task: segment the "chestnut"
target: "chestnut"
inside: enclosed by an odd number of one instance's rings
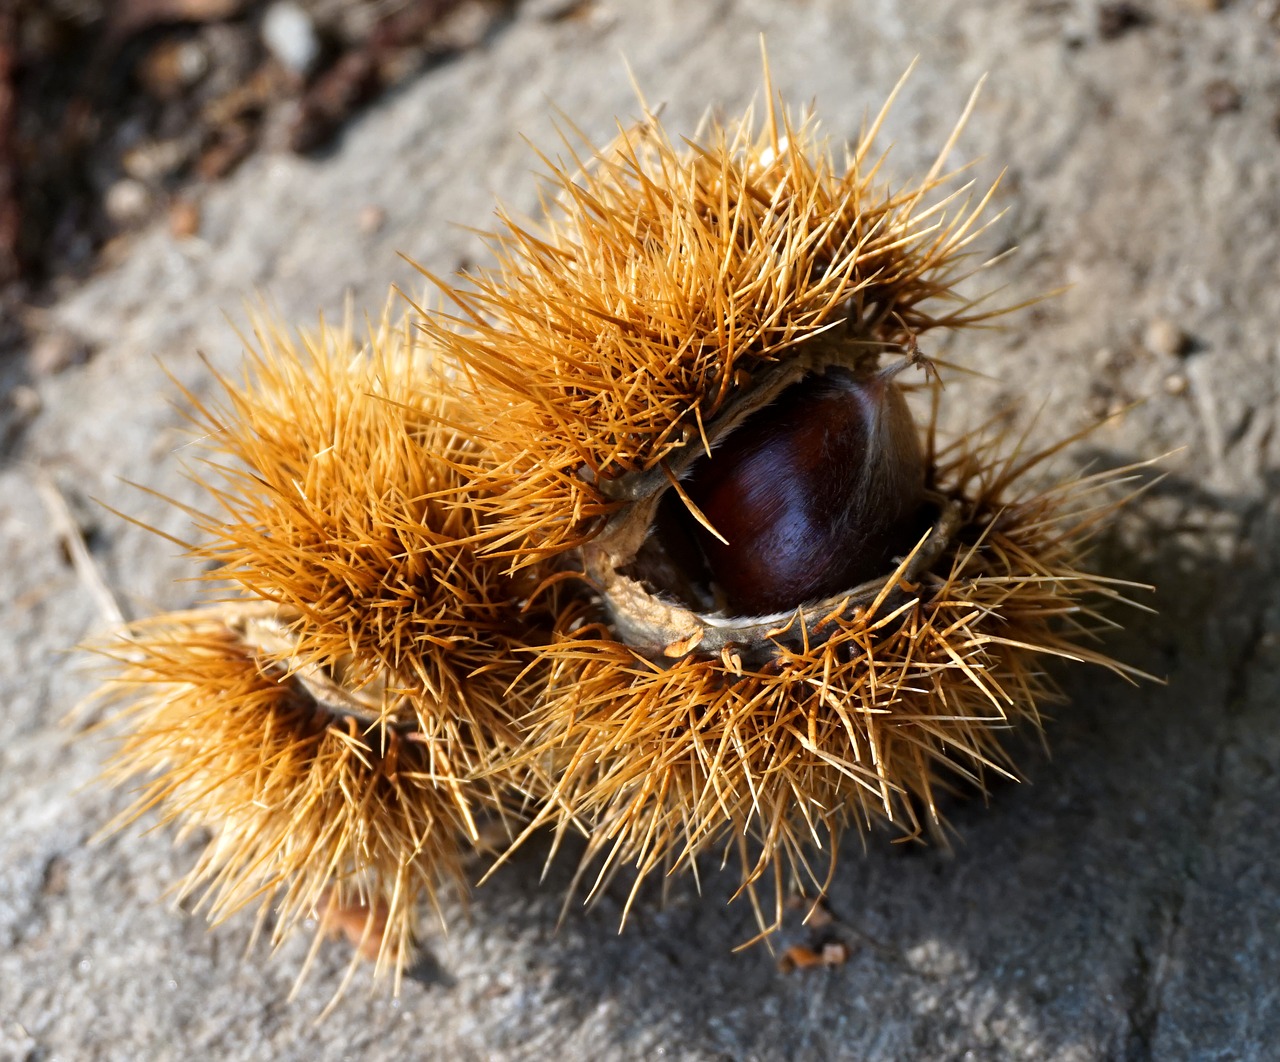
[[[900,366],[883,370],[860,371],[838,366],[805,376],[722,438],[708,456],[695,463],[681,486],[716,534],[681,506],[684,530],[698,545],[715,592],[726,607],[743,616],[780,612],[855,586],[885,573],[893,557],[908,553],[923,531],[925,465],[918,433],[901,389],[892,381]]]

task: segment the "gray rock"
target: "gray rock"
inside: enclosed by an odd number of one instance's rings
[[[1280,1040],[1280,854],[1280,595],[1277,591],[1280,304],[1274,291],[1280,200],[1275,194],[1274,33],[1250,5],[1151,4],[1152,20],[1108,42],[1080,29],[1069,6],[987,0],[914,5],[736,0],[704,5],[600,1],[590,19],[517,17],[483,46],[389,97],[350,129],[331,158],[256,157],[207,198],[199,240],[176,241],[162,225],[143,235],[131,255],[63,299],[51,317],[99,351],[91,361],[34,381],[42,409],[15,437],[0,473],[0,537],[6,558],[0,648],[0,1059],[431,1058],[1265,1059]],[[550,100],[597,140],[637,109],[619,51],[673,132],[691,132],[708,105],[733,113],[759,92],[758,34],[765,33],[775,82],[796,102],[813,98],[832,137],[851,138],[917,54],[921,62],[886,125],[890,172],[906,176],[929,162],[983,71],[991,77],[957,154],[980,184],[1008,166],[987,248],[1022,245],[998,274],[1015,298],[1068,287],[999,331],[959,336],[944,354],[990,375],[956,382],[949,403],[975,420],[1015,398],[1040,414],[1035,440],[1087,424],[1093,395],[1148,401],[1060,459],[1057,470],[1161,455],[1170,474],[1100,543],[1098,562],[1119,577],[1156,583],[1156,615],[1119,611],[1108,649],[1169,682],[1131,687],[1098,672],[1062,670],[1067,699],[1048,726],[1051,759],[1029,738],[1020,756],[1032,785],[996,785],[989,799],[954,803],[955,852],[848,843],[829,904],[857,934],[845,966],[782,976],[765,947],[730,952],[753,932],[752,915],[708,865],[701,899],[687,880],[673,881],[665,904],[649,889],[618,937],[619,894],[556,925],[567,868],[539,884],[541,852],[530,849],[463,906],[446,896],[450,930],[426,941],[435,964],[393,1001],[381,987],[366,999],[367,970],[325,1023],[314,1023],[346,966],[343,945],[327,945],[295,1000],[288,997],[306,942],[248,948],[251,916],[212,929],[164,897],[199,847],[141,827],[90,840],[128,800],[91,784],[110,746],[58,723],[94,683],[68,647],[102,630],[93,598],[65,559],[36,482],[51,476],[82,522],[102,576],[132,615],[191,602],[190,567],[175,550],[90,499],[182,537],[188,520],[126,481],[199,504],[181,474],[184,446],[175,382],[209,394],[208,368],[234,369],[239,346],[225,319],[262,291],[290,319],[379,306],[389,283],[419,288],[398,250],[444,274],[484,252],[462,225],[484,226],[496,194],[519,212],[537,205],[523,133],[555,153]],[[1197,342],[1180,367],[1188,386],[1167,393],[1168,362],[1144,349],[1143,323],[1172,318]],[[1199,88],[1226,65],[1243,92],[1240,111],[1213,119]],[[386,212],[383,226],[361,223],[370,204]],[[1093,360],[1100,348],[1133,355]]]

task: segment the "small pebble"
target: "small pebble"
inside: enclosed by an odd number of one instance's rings
[[[1173,322],[1165,318],[1155,318],[1148,323],[1143,334],[1143,344],[1151,353],[1166,357],[1176,357],[1185,352],[1187,345],[1187,337],[1184,331]]]
[[[824,944],[821,953],[823,964],[829,966],[843,965],[849,959],[849,949],[845,944],[837,942]]]
[[[39,414],[43,407],[43,402],[37,390],[29,385],[20,384],[11,388],[8,394],[8,403],[21,421],[29,420]]]
[[[128,176],[144,182],[159,182],[170,176],[188,161],[193,149],[189,142],[181,138],[160,140],[149,140],[129,149],[122,155],[121,164]]]
[[[1113,381],[1124,374],[1134,363],[1135,352],[1130,344],[1120,348],[1103,347],[1097,350],[1093,356],[1094,370],[1098,378],[1109,378]]]
[[[777,964],[781,972],[788,973],[816,967],[830,967],[844,964],[849,959],[849,950],[846,945],[836,942],[824,944],[819,952],[806,945],[795,945],[787,949]]]
[[[1095,385],[1090,391],[1085,401],[1086,410],[1094,419],[1101,420],[1116,416],[1128,408],[1130,403],[1123,394],[1101,385]]]
[[[441,17],[432,28],[431,37],[433,45],[441,46],[451,51],[464,51],[479,47],[488,32],[492,29],[495,18],[495,8],[492,4],[471,0],[447,7]]]
[[[320,42],[311,18],[303,8],[290,0],[280,0],[269,7],[264,16],[261,27],[262,40],[268,51],[285,67],[299,77],[305,77],[313,68],[320,55]]]
[[[1166,377],[1164,381],[1164,388],[1167,394],[1175,397],[1184,395],[1188,391],[1189,382],[1186,376],[1180,373],[1175,373]]]
[[[360,232],[366,235],[372,235],[382,230],[386,223],[387,217],[385,209],[375,204],[366,204],[359,212],[357,224]]]
[[[177,239],[186,239],[197,235],[200,226],[201,216],[200,206],[195,200],[187,198],[179,198],[174,200],[170,207],[169,214],[170,233]]]
[[[185,89],[197,83],[209,70],[209,57],[200,43],[194,40],[168,40],[160,43],[147,54],[139,65],[138,76],[146,88],[154,95],[162,99],[169,99],[177,96]]]
[[[104,200],[104,209],[112,222],[120,226],[132,226],[145,220],[151,209],[151,195],[144,183],[132,178],[123,178],[113,183],[107,190]]]
[[[48,376],[60,373],[71,367],[85,362],[89,355],[88,346],[74,335],[65,331],[46,332],[37,338],[28,352],[27,362],[30,373],[34,376]]]
[[[1238,88],[1229,80],[1225,78],[1219,78],[1209,83],[1204,90],[1205,101],[1211,115],[1218,116],[1239,111],[1242,105],[1242,96]]]
[[[66,859],[56,855],[47,864],[41,888],[41,894],[47,897],[61,896],[66,894],[68,886],[69,874],[69,867]]]
[[[1098,32],[1100,37],[1105,40],[1115,39],[1131,31],[1144,26],[1150,22],[1150,17],[1143,8],[1126,0],[1103,3],[1098,10]]]

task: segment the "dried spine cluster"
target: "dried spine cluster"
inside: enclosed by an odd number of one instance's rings
[[[189,885],[208,888],[216,914],[260,897],[280,908],[279,934],[325,903],[382,908],[381,962],[403,967],[418,899],[458,869],[484,818],[584,832],[598,885],[629,863],[637,881],[727,846],[739,849],[743,887],[796,874],[822,888],[844,829],[887,820],[912,833],[937,821],[936,788],[1011,770],[998,736],[1054,695],[1040,658],[1057,655],[1124,670],[1081,642],[1095,619],[1088,602],[1115,589],[1078,568],[1084,541],[1107,511],[1105,476],[1026,495],[1020,481],[1046,454],[1002,454],[1000,437],[967,436],[940,450],[933,427],[917,428],[902,388],[910,374],[937,370],[918,348],[925,332],[981,322],[995,313],[958,293],[986,195],[970,207],[939,163],[917,183],[893,190],[870,151],[883,113],[839,165],[810,119],[794,124],[770,95],[765,118],[709,126],[691,146],[673,145],[652,115],[605,149],[550,168],[539,227],[505,218],[491,242],[496,264],[457,287],[438,282],[457,308],[379,326],[363,344],[341,329],[297,341],[264,328],[245,384],[226,383],[228,407],[199,411],[213,451],[209,490],[219,512],[198,520],[204,539],[191,550],[240,592],[199,612],[163,618],[134,630],[114,682],[131,726],[114,773],[149,775],[137,804],[216,832]],[[738,526],[733,500],[760,497]],[[804,541],[801,560],[778,552]]]
[[[218,511],[195,516],[203,535],[192,556],[214,562],[215,599],[205,609],[141,623],[114,653],[120,664],[108,694],[123,703],[129,731],[111,771],[117,779],[149,774],[129,817],[155,806],[185,827],[211,827],[214,839],[185,887],[203,891],[214,918],[254,901],[275,909],[277,941],[314,913],[356,907],[382,911],[386,924],[364,950],[398,973],[408,960],[419,901],[445,879],[463,881],[462,850],[477,843],[485,821],[508,815],[515,789],[499,765],[518,743],[518,721],[530,706],[511,685],[530,663],[514,652],[532,638],[519,591],[500,563],[475,553],[476,517],[465,503],[475,447],[450,424],[454,400],[410,321],[392,325],[388,317],[361,343],[349,326],[293,337],[264,322],[256,335],[244,384],[224,380],[224,407],[204,407],[191,395],[208,459],[198,473]]]

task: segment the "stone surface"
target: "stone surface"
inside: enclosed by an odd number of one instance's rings
[[[256,157],[204,201],[199,237],[177,241],[162,221],[125,258],[55,306],[49,325],[90,341],[95,357],[32,381],[40,402],[0,423],[0,535],[5,559],[0,674],[0,1059],[680,1058],[685,1059],[1264,1059],[1280,1040],[1280,816],[1280,628],[1277,405],[1280,388],[1278,38],[1268,4],[1148,3],[1145,22],[1104,40],[1093,4],[959,0],[922,5],[814,0],[600,3],[528,7],[473,51],[421,78],[358,121],[327,158]],[[1052,759],[1029,738],[1021,756],[1030,782],[953,805],[954,852],[849,843],[829,897],[855,944],[847,965],[782,975],[767,949],[730,950],[753,933],[752,916],[708,866],[701,899],[687,880],[644,894],[623,936],[615,935],[620,893],[556,926],[566,869],[539,883],[541,852],[532,849],[476,894],[468,910],[448,899],[449,933],[429,936],[430,962],[394,1002],[382,988],[365,998],[366,971],[325,1023],[314,1023],[345,968],[343,945],[327,945],[295,1000],[287,998],[306,946],[249,947],[250,916],[208,930],[200,915],[173,909],[164,892],[193,860],[196,845],[138,827],[92,842],[125,798],[92,785],[108,746],[59,723],[93,682],[70,645],[103,629],[93,597],[67,564],[37,484],[51,477],[85,526],[101,574],[133,615],[191,601],[176,548],[115,516],[104,504],[181,536],[186,520],[126,482],[194,501],[181,473],[184,439],[172,380],[205,394],[212,365],[234,368],[242,303],[262,292],[289,318],[380,306],[389,283],[419,288],[398,250],[445,274],[485,252],[465,226],[484,226],[496,194],[519,211],[536,206],[527,137],[554,153],[553,103],[596,139],[637,109],[620,52],[673,131],[691,132],[708,105],[733,113],[759,91],[758,34],[766,34],[775,81],[794,101],[813,99],[832,136],[852,137],[914,57],[921,59],[886,126],[890,170],[905,176],[928,163],[982,72],[991,76],[956,156],[983,182],[1008,167],[987,249],[1022,248],[997,274],[1016,298],[1067,288],[998,332],[960,337],[943,352],[990,375],[955,383],[955,409],[1040,408],[1035,438],[1086,425],[1100,407],[1147,401],[1058,463],[1123,462],[1169,452],[1168,474],[1099,546],[1099,562],[1121,577],[1157,583],[1156,616],[1126,610],[1108,648],[1169,683],[1131,687],[1101,673],[1063,671],[1068,698],[1049,725]],[[1142,336],[1151,319],[1168,320],[1186,339],[1180,360],[1151,351]],[[1213,114],[1204,87],[1229,74],[1242,96],[1239,110]],[[17,365],[0,365],[0,387],[27,386]],[[1187,385],[1170,394],[1162,382],[1176,370]]]

